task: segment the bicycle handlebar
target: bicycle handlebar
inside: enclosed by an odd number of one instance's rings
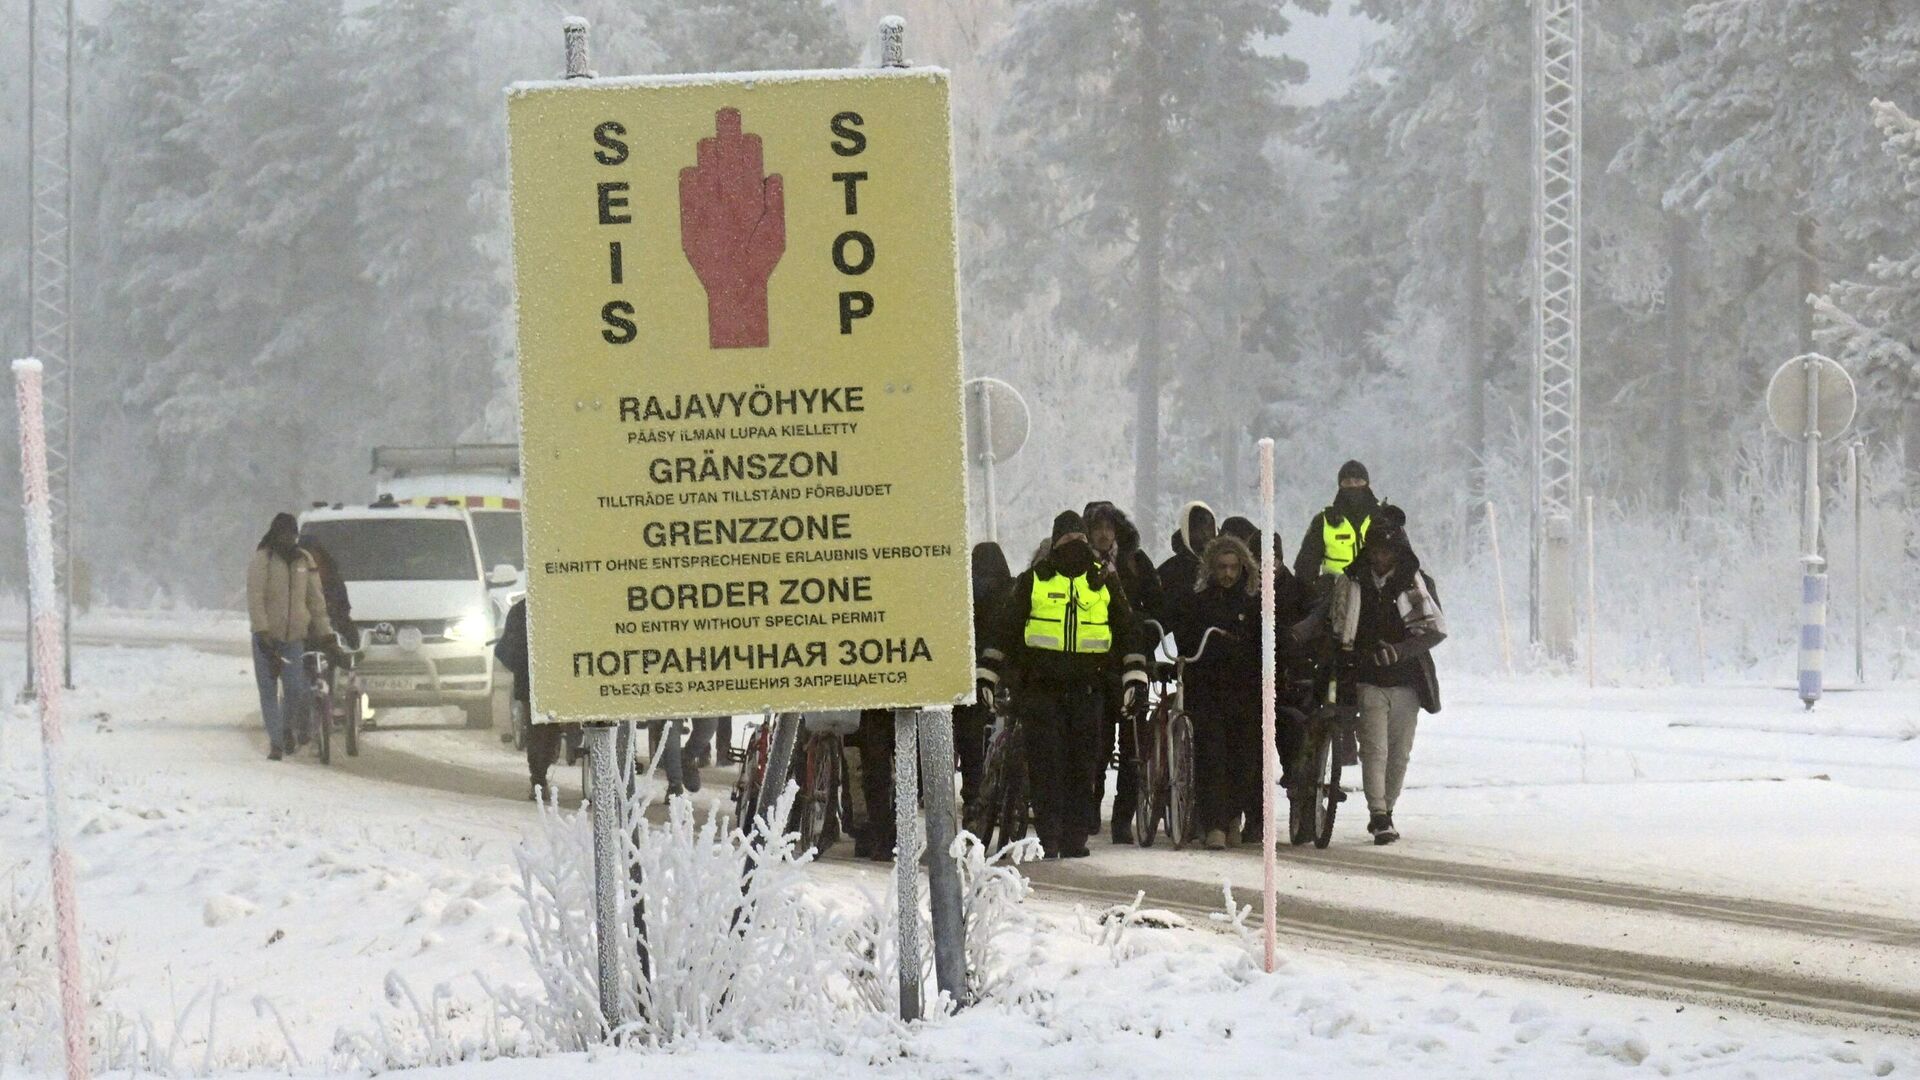
[[[1191,663],[1196,662],[1204,656],[1208,644],[1212,637],[1216,634],[1233,641],[1240,641],[1239,637],[1221,627],[1213,626],[1206,629],[1202,636],[1200,644],[1195,654],[1191,656],[1179,656],[1176,651],[1176,663]]]

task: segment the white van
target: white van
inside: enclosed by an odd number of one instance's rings
[[[522,485],[517,444],[463,444],[425,447],[381,446],[371,451],[376,497],[412,506],[443,505],[467,509],[473,524],[484,567],[513,565],[521,576],[513,583],[494,582],[491,594],[496,623],[502,624],[513,602],[525,594],[525,562],[521,507]]]
[[[301,535],[327,548],[346,585],[363,652],[355,674],[372,707],[458,705],[472,728],[505,724],[510,706],[507,679],[495,680],[492,647],[498,638],[498,624],[490,603],[489,589],[516,581],[519,572],[512,566],[486,567],[471,519],[463,508],[406,506],[386,501],[363,507],[314,508],[301,515]]]

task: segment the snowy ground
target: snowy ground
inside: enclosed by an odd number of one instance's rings
[[[464,1034],[477,1039],[492,1017],[479,981],[530,987],[511,852],[536,811],[500,796],[519,786],[519,766],[506,751],[467,731],[393,730],[372,737],[419,754],[419,785],[264,759],[246,659],[185,649],[82,648],[70,717],[81,900],[89,935],[112,942],[117,963],[101,1009],[151,1029],[146,1039],[183,1072],[347,1066],[354,1033],[402,1029],[408,988]],[[1914,1076],[1920,1055],[1899,1036],[1795,1025],[1731,1012],[1404,965],[1289,941],[1281,973],[1260,975],[1239,940],[1212,927],[1131,931],[1116,945],[1068,905],[1036,899],[1008,944],[1021,990],[907,1033],[884,1023],[812,1048],[682,1047],[644,1066],[669,1076],[912,1075],[1263,1076],[1322,1069],[1360,1076],[1603,1076],[1646,1068],[1683,1076]],[[1410,839],[1381,858],[1443,858],[1904,915],[1920,897],[1910,853],[1920,838],[1920,692],[1835,695],[1808,719],[1788,695],[1755,689],[1600,691],[1542,683],[1452,685],[1447,712],[1425,722],[1401,821]],[[37,739],[18,714],[0,732],[0,903],[10,875],[31,891],[41,869]],[[1473,914],[1458,891],[1346,878],[1288,861],[1286,886],[1366,904],[1449,905]],[[1099,850],[1093,863],[1249,885],[1258,874],[1247,855]],[[820,865],[819,888],[827,898],[884,890],[883,867]],[[10,1075],[24,1040],[44,1045],[46,1028],[17,1006],[11,1023],[0,1008],[0,1076]],[[633,1061],[611,1055],[544,1060],[538,1075],[593,1076],[631,1072]],[[529,1075],[526,1062],[455,1065],[459,1075]],[[1478,898],[1490,919],[1535,917],[1528,905]],[[1346,815],[1336,851],[1361,852],[1361,814]],[[465,794],[461,777],[496,778],[497,793]],[[19,942],[0,942],[0,1001],[11,992],[6,957]],[[18,645],[0,646],[0,672],[20,671]],[[1904,983],[1913,971],[1871,972]],[[1614,933],[1582,924],[1567,934]]]

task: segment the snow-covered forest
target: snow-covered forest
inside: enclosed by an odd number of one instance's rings
[[[1158,551],[1177,504],[1202,497],[1226,514],[1253,510],[1253,440],[1279,440],[1282,530],[1289,553],[1346,457],[1365,460],[1382,495],[1405,506],[1472,639],[1491,625],[1484,503],[1494,502],[1504,528],[1507,586],[1523,611],[1529,455],[1532,20],[1526,0],[575,0],[565,8],[594,22],[594,66],[604,74],[850,65],[880,13],[906,15],[912,59],[954,69],[968,369],[1013,381],[1035,406],[1034,440],[1003,472],[1012,551],[1030,546],[1056,508],[1108,497],[1130,507]],[[82,4],[76,82],[77,531],[91,597],[234,607],[244,555],[273,510],[371,494],[367,450],[378,443],[513,438],[514,385],[502,86],[557,73],[561,6],[547,0],[104,0]],[[1819,347],[1861,381],[1873,608],[1885,637],[1919,605],[1920,398],[1920,7],[1903,0],[1610,0],[1587,11],[1585,478],[1600,507],[1602,600],[1618,674],[1692,676],[1689,577],[1699,574],[1714,665],[1750,669],[1789,647],[1794,590],[1795,450],[1766,426],[1761,392],[1780,361]],[[0,51],[0,297],[0,350],[24,353],[24,34],[7,32]],[[1320,57],[1291,33],[1290,20],[1328,18],[1372,43],[1362,68],[1321,101],[1301,90]],[[19,587],[18,522],[2,514],[0,582]],[[1850,545],[1846,497],[1835,483],[1828,541]],[[4,0],[0,25],[24,27],[24,0]],[[16,491],[10,435],[4,483]]]

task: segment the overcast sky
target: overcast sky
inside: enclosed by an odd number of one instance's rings
[[[1338,94],[1347,86],[1366,49],[1381,33],[1380,25],[1351,12],[1351,0],[1335,0],[1327,16],[1319,16],[1288,11],[1293,28],[1281,44],[1287,53],[1309,64],[1310,79],[1299,92],[1304,103],[1316,103]]]

